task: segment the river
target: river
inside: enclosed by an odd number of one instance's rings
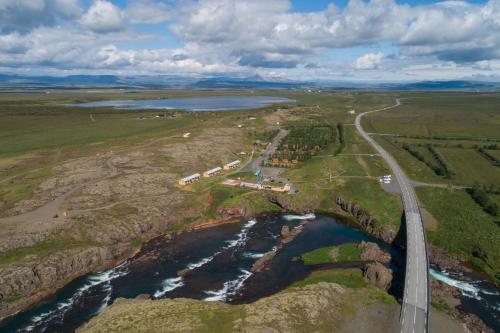
[[[114,269],[105,272],[93,274],[77,279],[59,291],[53,298],[30,310],[16,315],[0,324],[0,332],[71,332],[97,314],[119,297],[132,298],[145,294],[154,299],[184,297],[209,301],[221,301],[229,303],[246,303],[275,293],[285,288],[295,281],[302,279],[312,270],[298,261],[293,261],[293,257],[320,247],[350,242],[373,241],[391,253],[393,260],[390,264],[396,275],[395,292],[398,298],[398,281],[403,281],[401,263],[404,256],[398,249],[378,241],[358,230],[338,222],[333,217],[323,216],[273,215],[196,231],[182,233],[171,238],[159,237],[145,244],[139,254]],[[306,219],[310,221],[295,239],[281,248],[270,264],[270,269],[256,274],[251,273],[252,264],[267,252],[275,249],[279,242],[280,232],[283,225],[296,226]],[[477,308],[474,313],[480,312],[491,303],[487,302]],[[342,266],[359,267],[359,263],[349,263]],[[187,270],[188,274],[178,274]]]
[[[480,279],[474,274],[461,272],[445,271],[441,271],[436,267],[430,267],[430,275],[437,280],[456,288],[460,291],[462,307],[465,312],[474,313],[485,322],[485,324],[496,332],[500,332],[500,290],[493,284],[488,281]]]

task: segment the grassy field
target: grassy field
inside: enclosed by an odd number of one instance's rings
[[[329,263],[338,262],[359,261],[361,258],[361,251],[358,247],[356,243],[346,243],[338,246],[330,246],[319,248],[301,255],[300,258],[304,263],[306,265],[313,265]],[[337,254],[335,258],[332,256],[332,252],[334,249]]]
[[[434,244],[446,250],[453,255],[474,265],[500,281],[500,231],[497,220],[483,210],[465,191],[448,191],[443,189],[425,188],[417,188],[417,194],[424,208],[432,214],[438,222],[437,231],[427,231],[429,240]]]
[[[339,269],[337,270],[325,270],[315,271],[310,274],[306,279],[296,282],[291,285],[292,288],[299,287],[303,287],[307,285],[314,284],[321,282],[336,283],[348,288],[362,288],[368,286],[363,277],[360,269]]]
[[[492,155],[498,159],[500,159],[500,150],[487,150],[488,153]]]
[[[339,195],[345,199],[356,203],[373,216],[382,225],[389,225],[395,231],[399,230],[402,210],[397,196],[384,191],[380,185],[378,179],[372,177],[382,175],[388,172],[386,165],[380,157],[363,156],[366,165],[363,167],[359,162],[357,156],[345,154],[334,157],[322,157],[314,158],[299,167],[286,171],[283,176],[292,180],[295,186],[299,188],[300,192],[295,200],[302,200],[306,201],[319,196],[319,208],[328,212],[332,209],[335,196]]]
[[[487,185],[492,184],[500,184],[500,169],[494,165],[475,150],[471,149],[449,148],[436,148],[444,157],[456,173],[453,181],[459,184],[464,184],[471,185],[476,182]]]
[[[402,148],[400,144],[396,144],[391,141],[386,137],[380,136],[375,136],[376,141],[382,145],[384,149],[390,153],[394,157],[395,157],[399,164],[410,178],[411,179],[431,183],[445,183],[448,181],[435,174],[433,170],[429,168],[426,164],[418,160],[408,152]]]
[[[345,153],[358,154],[371,154],[376,153],[370,144],[365,140],[364,140],[353,125],[347,125],[344,127],[345,129],[346,147],[343,152]]]
[[[409,93],[403,94],[402,106],[393,110],[371,114],[363,119],[363,125],[368,132],[431,136],[435,135],[457,137],[485,138],[486,137],[500,139],[500,114],[495,106],[500,105],[500,96],[496,94],[457,93]]]

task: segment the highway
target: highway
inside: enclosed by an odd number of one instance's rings
[[[388,107],[359,114],[356,118],[355,125],[360,134],[369,142],[386,161],[393,173],[396,180],[401,188],[403,205],[405,214],[406,224],[407,253],[406,258],[405,282],[402,309],[401,312],[401,332],[406,333],[423,333],[427,332],[428,326],[427,320],[428,302],[428,259],[422,220],[415,192],[409,179],[392,156],[386,151],[364,131],[361,125],[361,121],[362,117],[368,114],[387,110],[401,106],[400,99],[396,99],[396,104]]]

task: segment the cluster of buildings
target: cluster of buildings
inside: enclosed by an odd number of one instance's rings
[[[252,183],[239,180],[229,179],[223,182],[224,186],[225,185],[238,187],[247,189],[258,190],[264,190],[278,192],[283,193],[291,191],[291,187],[290,184],[285,184],[283,187],[267,185],[264,184]]]
[[[203,177],[209,178],[215,176],[219,174],[224,170],[230,170],[234,169],[239,168],[241,164],[241,160],[236,160],[226,164],[221,168],[222,167],[216,167],[211,169],[204,172],[203,173]],[[183,178],[178,181],[179,185],[183,186],[194,183],[200,180],[202,176],[200,173],[196,173],[189,176]]]

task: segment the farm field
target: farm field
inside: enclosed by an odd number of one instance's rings
[[[500,231],[495,218],[483,211],[479,205],[463,190],[450,191],[441,189],[418,187],[416,191],[421,203],[425,209],[431,213],[438,222],[437,231],[427,231],[429,240],[434,244],[442,248],[482,270],[498,280],[500,273],[500,241]]]
[[[456,172],[456,176],[451,181],[461,184],[471,185],[476,182],[487,185],[492,184],[500,184],[500,169],[494,165],[475,150],[470,149],[448,148],[436,148],[444,157],[451,167]]]
[[[479,138],[491,138],[500,139],[500,132],[498,128],[500,124],[500,115],[494,106],[500,105],[500,95],[485,93],[481,94],[452,92],[448,93],[431,93],[426,94],[412,93],[402,94],[402,106],[389,112],[381,112],[370,115],[362,120],[367,132],[385,133],[405,135],[458,137]]]
[[[500,150],[487,150],[487,152],[498,159],[500,159]]]

